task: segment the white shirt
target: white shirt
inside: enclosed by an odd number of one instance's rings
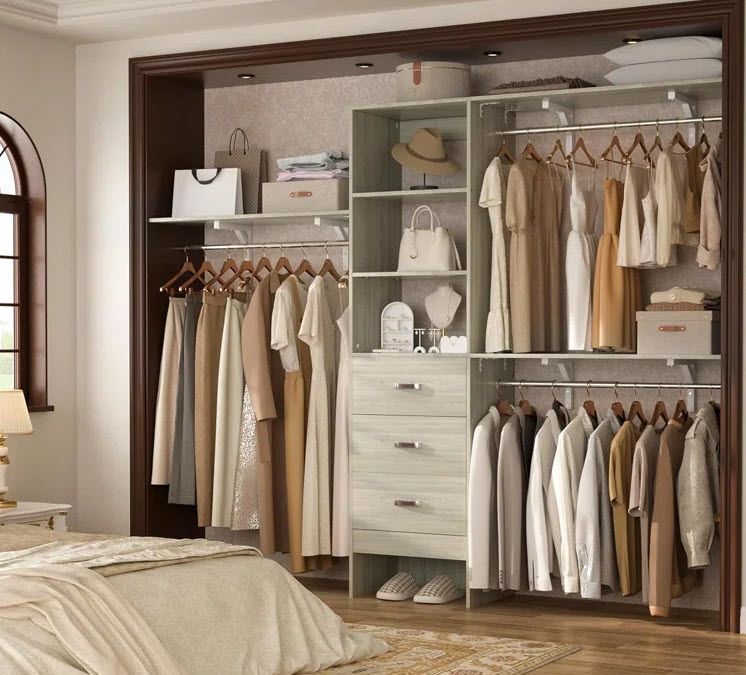
[[[479,207],[488,208],[492,232],[492,245],[490,303],[486,331],[485,351],[489,353],[510,350],[510,317],[508,299],[507,264],[504,234],[505,186],[505,179],[500,159],[496,157],[490,163],[485,173],[479,200]]]
[[[683,189],[677,168],[669,150],[664,150],[658,156],[655,191],[658,205],[657,218],[657,233],[656,248],[657,262],[660,267],[672,266],[676,264],[675,244],[679,242],[680,226],[685,214],[685,206],[683,202]]]
[[[302,308],[305,308],[308,293],[295,276],[291,275],[279,287],[275,295],[271,321],[271,348],[279,352],[283,367],[286,372],[296,372],[301,370],[297,342],[298,337],[296,327],[299,323],[300,317],[296,317],[292,294],[292,284],[297,287]]]
[[[561,432],[559,422],[555,411],[550,409],[543,424],[536,435],[531,464],[526,507],[526,538],[529,590],[552,591],[552,584],[549,573],[554,569],[555,547],[559,549],[559,539],[555,542],[553,533],[559,534],[556,510],[550,515],[547,497],[553,463],[557,446],[557,441]]]
[[[647,187],[648,174],[647,169],[635,165],[629,164],[627,168],[626,180],[624,184],[624,189],[617,257],[617,266],[622,267],[639,267],[641,262],[640,250],[641,246],[641,226],[644,221],[644,216],[642,202],[642,196],[647,193]]]
[[[553,462],[548,501],[555,501],[559,522],[560,549],[559,561],[562,586],[565,593],[578,593],[580,589],[575,540],[575,517],[579,485],[585,458],[588,440],[593,431],[593,425],[587,412],[581,406],[576,417],[559,434],[557,451]]]
[[[473,437],[469,476],[468,522],[469,533],[470,587],[478,589],[498,589],[496,494],[496,477],[498,450],[497,440],[501,424],[500,415],[495,407],[490,407],[489,411],[476,426]]]

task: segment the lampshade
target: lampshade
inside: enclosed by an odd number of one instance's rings
[[[23,393],[21,390],[7,390],[5,391],[0,391],[0,436],[15,435],[25,435],[33,433],[33,429]]]

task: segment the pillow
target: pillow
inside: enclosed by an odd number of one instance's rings
[[[722,40],[718,38],[695,36],[655,39],[615,48],[603,55],[612,62],[620,66],[663,61],[673,61],[685,59],[722,59]]]
[[[722,72],[722,62],[717,59],[685,59],[674,61],[647,63],[643,63],[625,66],[616,69],[605,75],[606,80],[615,85],[662,82],[671,81],[716,78],[720,77]]]

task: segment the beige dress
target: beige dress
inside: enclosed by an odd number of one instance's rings
[[[335,329],[327,301],[323,277],[316,277],[309,287],[308,299],[298,337],[310,346],[312,371],[306,443],[303,501],[303,520],[302,547],[304,556],[331,555],[331,492],[330,458],[333,445],[332,403],[335,397]]]

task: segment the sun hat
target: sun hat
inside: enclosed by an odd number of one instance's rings
[[[396,144],[391,151],[392,157],[404,167],[424,174],[440,175],[454,173],[460,168],[458,164],[447,156],[442,138],[441,132],[437,129],[431,128],[420,128],[415,131],[410,142]]]

